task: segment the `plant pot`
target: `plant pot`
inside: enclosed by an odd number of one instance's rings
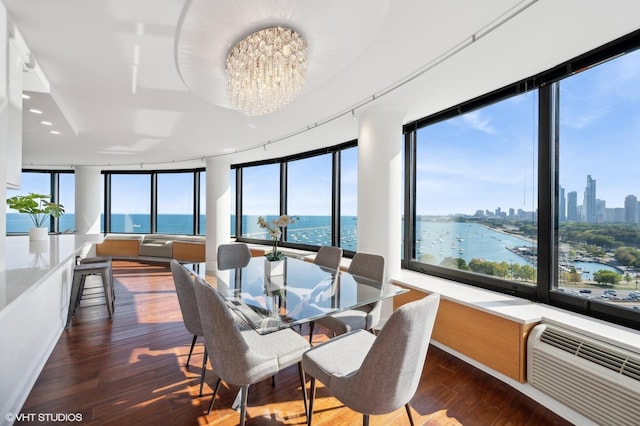
[[[265,275],[270,277],[275,276],[284,275],[284,270],[285,262],[284,260],[276,261],[270,261],[265,258]]]
[[[33,227],[29,229],[29,240],[32,241],[39,241],[48,240],[49,238],[49,229],[46,227]]]

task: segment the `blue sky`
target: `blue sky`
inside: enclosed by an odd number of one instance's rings
[[[514,209],[535,210],[537,154],[536,141],[537,94],[527,93],[421,130],[419,134],[417,209],[420,214],[473,213],[477,210]],[[567,192],[576,191],[581,205],[588,173],[596,180],[597,198],[605,200],[607,207],[624,207],[624,197],[631,194],[640,197],[640,168],[636,162],[640,148],[640,54],[635,52],[563,80],[560,85],[560,183]]]

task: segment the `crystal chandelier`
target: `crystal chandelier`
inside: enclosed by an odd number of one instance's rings
[[[299,93],[305,82],[307,66],[307,44],[300,34],[291,29],[277,26],[260,30],[244,38],[229,53],[226,61],[227,83],[227,96],[234,108],[249,116],[258,116],[273,112],[281,109],[293,100]]]

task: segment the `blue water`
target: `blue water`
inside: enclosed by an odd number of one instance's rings
[[[418,244],[417,250],[418,256],[428,254],[435,258],[435,263],[439,264],[445,257],[462,258],[468,263],[474,258],[494,262],[510,262],[524,264],[528,263],[523,258],[508,250],[507,247],[532,246],[532,243],[520,238],[494,231],[480,224],[443,221],[417,221],[416,226],[416,232]]]
[[[473,223],[442,221],[418,221],[416,227],[418,259],[422,255],[431,255],[435,260],[434,264],[439,264],[445,257],[462,258],[468,263],[474,258],[494,262],[504,262],[523,265],[533,265],[529,260],[514,253],[507,248],[512,247],[535,247],[535,244],[525,239],[495,231],[481,224]],[[575,265],[582,268],[583,273],[592,275],[595,271],[603,269],[620,273],[618,269],[600,263],[590,262],[581,262]]]
[[[416,227],[418,259],[422,255],[432,255],[438,265],[445,257],[462,258],[468,263],[475,258],[496,262],[505,262],[522,265],[531,263],[528,260],[510,251],[507,247],[531,247],[532,243],[524,239],[498,232],[479,224],[448,221],[418,221]],[[303,216],[287,227],[287,238],[289,242],[313,245],[331,245],[331,222],[329,216]],[[146,214],[113,214],[112,219],[112,233],[150,233],[150,216]],[[192,234],[193,224],[191,215],[162,215],[158,216],[157,229],[159,233],[176,234]],[[357,219],[352,216],[342,216],[341,221],[340,246],[346,250],[356,251],[357,238]],[[28,217],[20,214],[7,213],[7,233],[26,233],[32,225]],[[244,236],[261,239],[270,240],[268,233],[257,225],[257,216],[243,216]],[[620,272],[614,268],[597,263],[581,262],[580,266],[585,273],[593,274],[597,270],[604,269]],[[74,230],[74,215],[71,213],[60,217],[59,231]],[[201,233],[204,234],[207,216],[201,215]],[[231,216],[231,235],[235,233],[235,216]],[[269,221],[276,216],[266,216]]]

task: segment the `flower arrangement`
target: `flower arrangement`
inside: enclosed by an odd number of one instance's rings
[[[278,241],[281,237],[283,228],[290,224],[294,224],[298,218],[296,217],[286,215],[282,215],[278,218],[272,220],[270,224],[263,216],[259,216],[257,222],[261,229],[262,228],[267,229],[270,236],[273,240],[273,248],[271,252],[265,254],[265,257],[270,261],[284,260],[285,256],[282,252],[278,252]]]

